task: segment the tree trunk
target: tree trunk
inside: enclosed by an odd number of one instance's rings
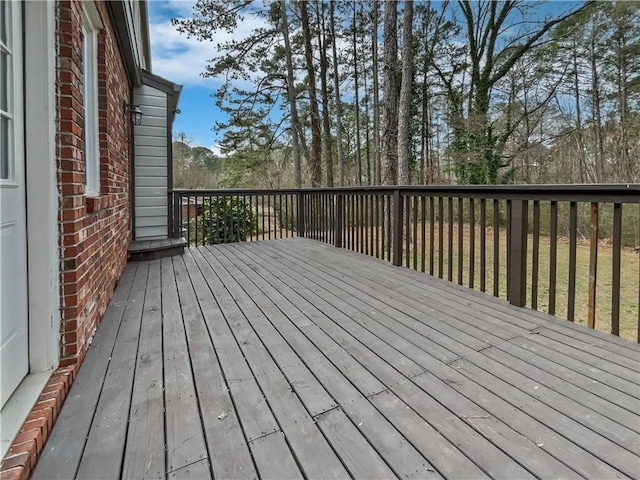
[[[397,113],[398,109],[397,98],[396,68],[397,64],[397,4],[394,0],[384,3],[384,50],[383,83],[384,104],[383,109],[383,132],[381,140],[382,184],[387,185],[397,185]]]
[[[318,187],[321,183],[321,159],[322,155],[321,136],[320,117],[318,107],[316,92],[315,73],[313,61],[313,55],[307,5],[307,1],[304,0],[299,3],[300,9],[305,51],[305,60],[308,77],[308,88],[310,108],[310,114],[312,139],[310,157],[309,159],[310,163],[311,182],[313,187]]]
[[[357,20],[356,15],[357,1],[354,0],[353,5],[352,41],[354,74],[355,113],[356,159],[356,184],[360,186],[362,183],[362,164],[361,151],[360,128],[359,94],[358,60],[357,43]]]
[[[367,185],[372,185],[373,177],[371,158],[370,131],[370,110],[369,106],[370,102],[370,98],[366,72],[363,77],[363,84],[365,95],[364,101],[365,111],[365,131],[366,159],[366,167]],[[363,71],[366,71],[366,66],[365,59],[363,59]]]
[[[332,39],[332,55],[334,84],[336,108],[336,120],[337,130],[336,135],[338,159],[339,177],[339,185],[344,187],[344,157],[342,137],[343,130],[342,121],[342,106],[339,85],[339,76],[336,38],[337,38],[335,26],[335,0],[331,0],[330,5],[330,24]]]
[[[280,0],[280,5],[282,16],[282,30],[285,46],[285,52],[287,67],[287,90],[290,109],[292,144],[293,149],[295,184],[297,188],[301,188],[301,164],[300,160],[299,135],[300,127],[296,104],[294,79],[292,57],[291,47],[289,37],[288,24],[285,0]]]
[[[574,46],[573,58],[574,74],[574,91],[575,99],[576,121],[576,131],[579,154],[578,153],[579,159],[578,166],[579,164],[580,183],[585,183],[586,151],[582,133],[582,123],[581,108],[580,95],[579,78],[577,58],[577,46]]]
[[[325,4],[322,2],[322,12],[316,3],[318,14],[318,22],[321,28],[318,29],[318,41],[320,53],[321,86],[322,104],[322,109],[324,154],[326,169],[327,187],[334,187],[333,170],[333,163],[331,141],[330,121],[329,116],[329,104],[327,82],[327,47],[324,13]]]
[[[374,173],[373,184],[377,185],[381,184],[381,156],[380,133],[380,108],[379,91],[378,52],[378,16],[379,2],[374,0],[373,5],[372,45],[373,96],[374,100],[373,113],[373,131],[374,153]]]
[[[413,1],[405,1],[404,6],[403,39],[402,58],[402,75],[399,108],[398,131],[398,152],[399,184],[406,185],[410,184],[409,164],[410,142],[411,97],[412,90],[413,50],[412,40],[413,10]]]
[[[592,83],[591,88],[593,111],[593,122],[594,136],[595,156],[597,176],[596,182],[605,182],[604,161],[604,143],[602,123],[600,85],[599,75],[596,61],[595,40],[593,37],[590,43],[590,53],[591,77]]]

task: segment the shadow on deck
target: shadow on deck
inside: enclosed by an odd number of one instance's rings
[[[612,478],[638,476],[640,460],[640,349],[637,344],[566,322],[535,311],[514,307],[501,300],[374,259],[305,239],[289,239],[188,249],[182,256],[129,264],[51,434],[33,478],[441,478]]]

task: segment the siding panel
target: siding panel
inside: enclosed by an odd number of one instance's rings
[[[166,93],[145,84],[135,90],[134,101],[143,110],[142,125],[135,127],[135,213],[135,222],[136,240],[166,238],[168,230],[167,215],[168,201],[167,197],[168,177],[167,120]]]

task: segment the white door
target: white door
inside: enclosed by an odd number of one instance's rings
[[[0,251],[0,407],[4,405],[28,372],[29,365],[28,352],[28,303],[27,280],[26,215],[23,106],[22,51],[22,38],[21,2],[9,0],[0,0]]]

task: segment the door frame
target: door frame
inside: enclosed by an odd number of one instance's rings
[[[29,368],[28,373],[2,409],[0,458],[5,454],[59,362],[60,312],[58,230],[58,204],[56,136],[56,112],[57,108],[55,86],[56,64],[56,37],[55,2],[21,2],[23,28],[23,98],[24,144],[27,250],[28,324],[28,350]],[[27,141],[31,138],[36,138],[41,141]]]
[[[58,207],[56,132],[56,112],[57,108],[55,87],[56,67],[56,25],[55,14],[56,2],[24,2],[25,43],[24,48],[24,90],[30,94],[25,96],[25,140],[27,227],[27,242],[29,305],[29,374],[39,373],[57,368],[59,360],[60,311],[58,236]],[[30,138],[37,138],[42,141],[26,141]]]

